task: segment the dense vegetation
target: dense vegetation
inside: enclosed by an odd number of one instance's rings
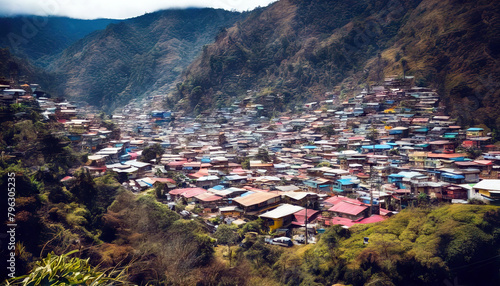
[[[299,103],[328,98],[324,93],[331,92],[344,96],[346,92],[363,87],[367,84],[381,84],[386,76],[414,75],[418,80],[415,84],[437,88],[444,99],[450,113],[458,118],[462,125],[471,126],[483,123],[493,130],[500,130],[498,107],[500,71],[498,67],[500,6],[497,2],[488,1],[456,0],[438,1],[434,0],[376,1],[302,1],[282,0],[262,9],[253,10],[244,20],[218,34],[215,43],[204,48],[202,55],[194,61],[184,74],[183,82],[177,85],[177,92],[169,104],[175,104],[189,111],[200,111],[209,106],[215,107],[226,106],[248,95],[252,95],[253,101],[278,110],[293,109]]]
[[[199,53],[204,45],[212,42],[217,32],[223,27],[232,25],[242,14],[238,13],[214,9],[187,9],[183,10],[168,10],[148,14],[109,25],[105,30],[93,33],[66,49],[62,54],[51,66],[51,70],[61,74],[65,81],[65,93],[73,98],[81,99],[100,107],[111,110],[126,103],[135,97],[153,93],[158,94],[165,93],[169,90],[171,85],[181,72]]]
[[[0,47],[7,47],[17,56],[24,57],[32,61],[38,65],[45,66],[56,56],[76,41],[97,30],[103,30],[108,24],[119,22],[119,20],[105,19],[88,20],[74,19],[63,17],[22,16],[0,18]]]
[[[47,92],[55,97],[62,95],[60,85],[61,81],[52,73],[48,72],[41,68],[34,65],[29,61],[15,56],[6,48],[0,48],[0,84],[10,84],[11,78],[15,81],[27,81],[33,83],[37,83],[43,86]]]
[[[420,1],[328,1],[299,1],[283,0],[263,9],[257,9],[242,21],[218,35],[215,43],[204,49],[203,54],[187,69],[184,82],[178,85],[178,96],[185,99],[183,107],[189,110],[198,110],[208,106],[228,105],[236,98],[247,95],[247,90],[253,90],[254,102],[280,107],[292,107],[307,100],[312,101],[325,98],[325,92],[331,92],[346,78],[362,70],[367,60],[377,55],[377,53],[391,46],[398,31],[407,21],[407,11],[412,11]]]
[[[496,285],[500,280],[499,268],[500,264],[500,209],[496,207],[465,205],[449,205],[433,208],[416,208],[408,209],[384,222],[371,225],[359,225],[348,230],[337,226],[331,227],[322,235],[318,244],[299,247],[294,247],[292,251],[264,244],[261,240],[248,239],[238,251],[239,263],[250,262],[254,271],[252,279],[260,285],[329,285],[337,283],[349,285],[444,285],[456,283],[452,281],[459,281],[459,285]],[[369,238],[369,244],[362,243],[364,236]]]

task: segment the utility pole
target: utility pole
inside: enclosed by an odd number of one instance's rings
[[[369,216],[371,217],[373,213],[373,178],[373,164],[377,161],[370,163],[370,203]]]
[[[307,208],[309,204],[309,201],[306,195],[306,200],[305,217],[305,243],[307,246],[308,240],[308,233],[307,224],[308,220],[307,215]]]

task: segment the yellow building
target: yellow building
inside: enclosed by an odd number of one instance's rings
[[[473,189],[475,193],[480,195],[482,199],[488,203],[497,205],[500,204],[500,180],[496,179],[485,179],[473,186]]]
[[[260,217],[266,220],[268,226],[270,231],[274,231],[279,228],[286,227],[291,223],[293,218],[293,214],[305,208],[289,204],[283,204],[278,207],[259,216]]]

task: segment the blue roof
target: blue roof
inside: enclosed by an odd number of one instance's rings
[[[389,177],[394,178],[403,178],[406,176],[399,174],[392,174],[390,175],[389,176]]]
[[[362,148],[367,149],[377,149],[380,150],[389,149],[393,148],[389,145],[368,145],[366,146],[362,146]]]
[[[471,128],[467,129],[467,131],[482,131],[485,129],[481,128]]]
[[[319,147],[315,146],[304,146],[301,148],[306,149],[315,149]]]
[[[448,173],[443,173],[440,175],[447,178],[458,179],[463,179],[466,178],[462,175],[456,175]]]
[[[355,184],[350,180],[352,179],[338,179],[337,182],[339,182],[343,185],[350,185]]]
[[[219,190],[223,190],[224,188],[225,187],[221,185],[217,185],[213,187],[212,188],[212,189]]]
[[[240,197],[245,197],[246,196],[255,193],[252,191],[248,191],[240,195]]]
[[[404,132],[401,130],[390,130],[389,133],[389,135],[397,134],[401,134]]]

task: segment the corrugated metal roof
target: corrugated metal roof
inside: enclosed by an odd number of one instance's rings
[[[500,180],[496,180],[490,179],[492,180],[486,179],[485,179],[476,184],[473,188],[476,189],[482,189],[494,191],[500,191]]]
[[[327,211],[338,212],[343,213],[351,215],[357,215],[363,211],[367,209],[367,207],[365,206],[354,204],[344,201],[342,201],[335,205]]]
[[[280,195],[272,193],[262,192],[255,192],[255,193],[247,195],[243,197],[240,197],[233,200],[243,206],[249,206],[262,203],[268,200],[278,197],[280,197]]]
[[[305,208],[302,207],[289,204],[284,204],[273,210],[267,212],[259,216],[261,217],[274,219],[281,218],[286,216],[291,215]]]

